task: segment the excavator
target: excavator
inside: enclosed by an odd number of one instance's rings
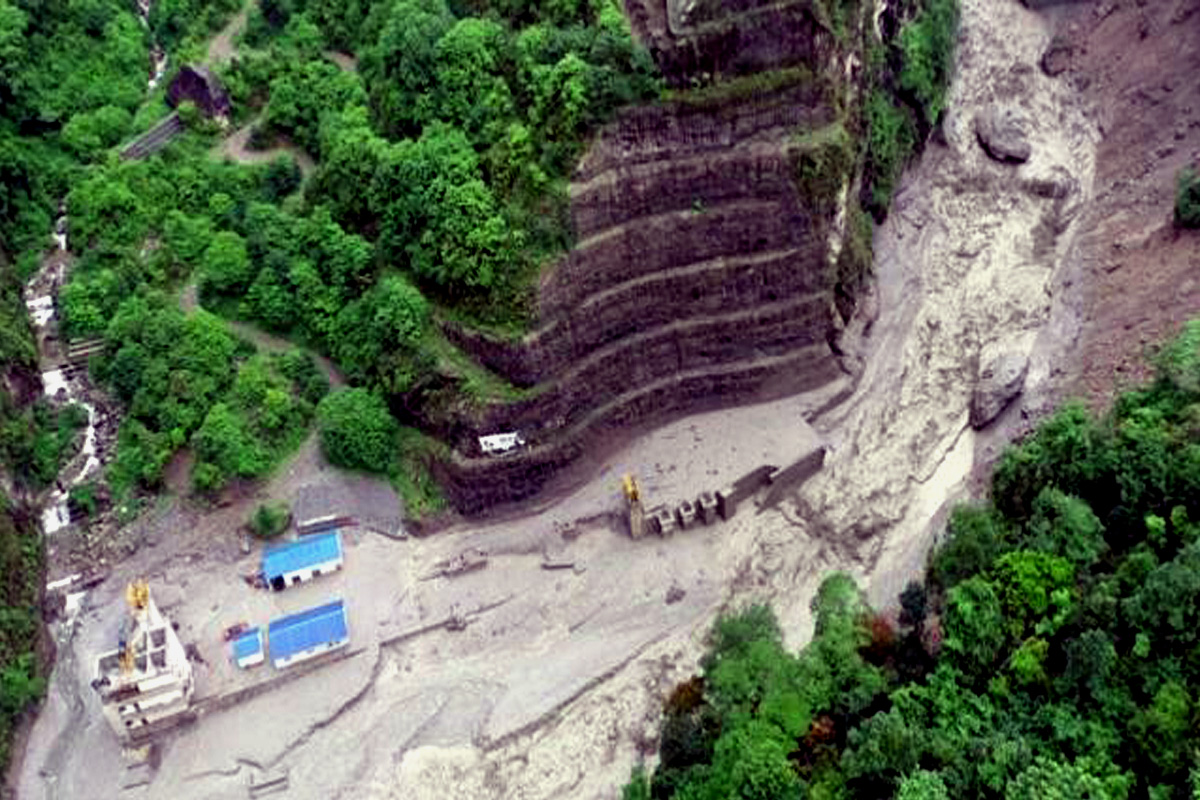
[[[623,478],[623,488],[628,507],[630,531],[631,539],[640,539],[643,534],[644,511],[642,505],[640,494],[640,490],[635,477],[631,474],[625,474]]]

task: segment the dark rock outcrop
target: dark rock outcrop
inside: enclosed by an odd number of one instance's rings
[[[970,424],[977,429],[983,428],[1000,414],[1015,397],[1021,393],[1028,368],[1029,357],[1027,352],[1000,349],[996,347],[985,347],[980,356],[979,375],[970,401]]]
[[[1002,163],[1018,164],[1028,160],[1032,150],[1027,138],[1024,119],[1016,109],[1005,106],[993,106],[975,118],[975,129],[979,142],[990,157]]]
[[[1064,37],[1054,37],[1040,59],[1040,67],[1045,74],[1050,77],[1055,77],[1067,70],[1070,66],[1074,51],[1073,46]]]
[[[177,108],[184,100],[191,100],[207,117],[227,116],[231,108],[229,96],[216,76],[206,67],[195,65],[184,65],[168,86],[166,98],[167,102],[172,108]]]

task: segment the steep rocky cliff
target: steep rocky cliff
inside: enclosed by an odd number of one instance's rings
[[[672,84],[703,84],[653,106],[628,109],[600,132],[575,172],[569,195],[577,245],[544,273],[538,289],[538,325],[520,340],[505,340],[446,323],[446,335],[486,366],[524,390],[520,399],[483,404],[439,422],[455,450],[438,464],[439,476],[454,505],[468,514],[536,493],[553,473],[585,452],[614,442],[613,431],[680,413],[780,396],[829,383],[844,374],[835,349],[841,318],[835,302],[836,262],[846,232],[840,207],[858,173],[857,149],[845,126],[855,93],[851,68],[860,56],[861,20],[847,7],[836,17],[820,3],[738,4],[719,8],[632,0],[626,10]],[[507,429],[521,431],[530,447],[500,459],[481,456],[475,437]]]

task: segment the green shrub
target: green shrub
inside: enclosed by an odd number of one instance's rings
[[[96,496],[96,484],[88,482],[71,488],[68,501],[70,505],[80,511],[89,518],[95,515],[98,509],[98,504]]]
[[[382,397],[365,389],[352,388],[339,390],[327,396],[316,408],[322,451],[331,462],[339,466],[376,472],[386,472],[396,456],[397,427]]]
[[[902,29],[899,38],[903,64],[899,77],[900,88],[911,95],[920,109],[927,125],[935,124],[943,109],[952,71],[959,16],[958,0],[931,0],[926,8],[909,24]]]
[[[870,210],[878,217],[885,214],[903,168],[916,149],[917,143],[916,127],[906,108],[898,107],[895,100],[887,93],[876,88],[869,94],[865,108],[868,143],[868,180],[870,187]]]
[[[194,102],[190,100],[185,100],[178,105],[176,110],[181,121],[186,129],[195,129],[199,126],[201,119],[201,114],[198,108]]]
[[[247,526],[256,537],[263,539],[268,539],[276,537],[284,532],[290,524],[292,516],[287,503],[279,502],[277,503],[265,503],[258,506],[247,521]]]
[[[1200,175],[1192,168],[1186,168],[1178,174],[1175,208],[1175,221],[1178,226],[1191,229],[1200,228]]]

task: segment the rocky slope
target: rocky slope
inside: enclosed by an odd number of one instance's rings
[[[720,19],[665,26],[666,17],[685,11],[638,1],[628,9],[667,75],[678,81],[721,75],[716,84],[651,107],[629,109],[601,131],[577,169],[569,194],[578,245],[544,275],[539,288],[539,325],[519,341],[506,341],[447,324],[446,334],[490,369],[529,391],[518,401],[492,403],[441,425],[456,450],[438,469],[451,500],[462,511],[477,512],[536,493],[553,472],[631,426],[677,414],[777,397],[830,383],[843,374],[833,345],[841,323],[833,298],[832,261],[842,241],[835,220],[839,199],[855,178],[856,150],[841,120],[854,89],[839,65],[859,54],[852,20],[840,39],[818,18],[819,4],[806,2],[724,9]],[[481,456],[477,436],[507,430],[520,431],[531,447],[501,460]],[[765,37],[766,28],[781,26],[792,34]],[[804,163],[821,164],[820,174],[802,173]]]
[[[1173,333],[1183,321],[1200,313],[1200,236],[1175,230],[1172,219],[1176,175],[1182,167],[1200,164],[1200,18],[1198,0],[1160,0],[1156,2],[1116,2],[1062,6],[1046,13],[1055,35],[1041,64],[1060,82],[1089,99],[1100,112],[1098,123],[1103,136],[1097,156],[1095,202],[1083,221],[1082,248],[1086,310],[1079,351],[1070,364],[1071,390],[1100,408],[1106,405],[1113,389],[1131,384],[1147,376],[1146,352]]]

